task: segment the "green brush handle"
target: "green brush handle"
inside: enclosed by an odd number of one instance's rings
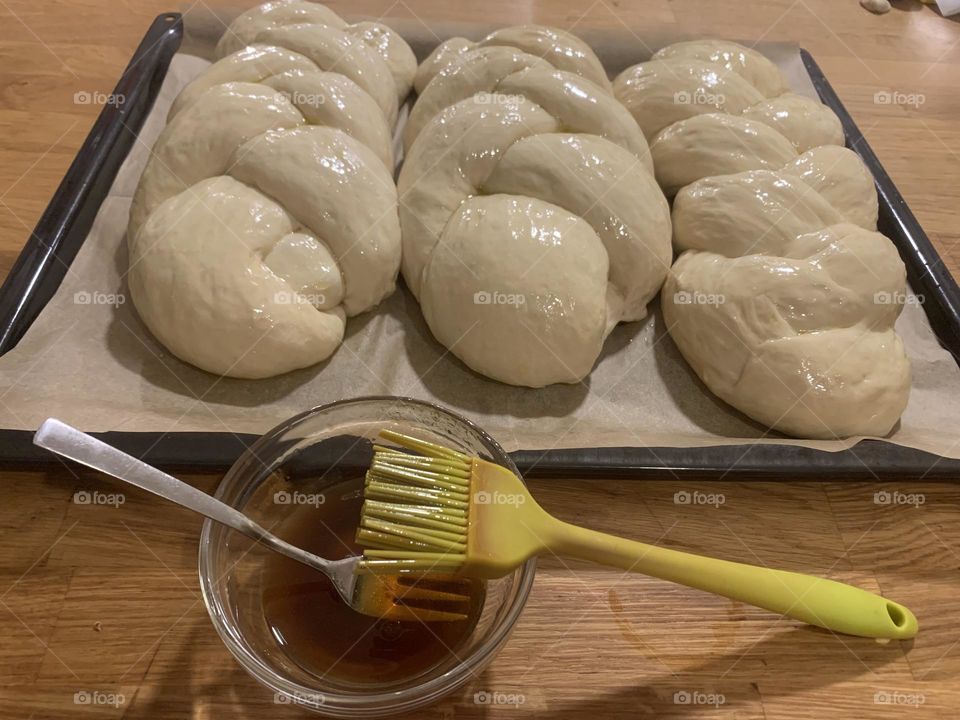
[[[556,553],[648,575],[730,598],[833,631],[850,635],[875,638],[904,639],[915,637],[918,629],[917,620],[909,609],[875,594],[843,583],[798,573],[771,569],[706,557],[658,547],[613,536],[565,523],[545,514],[541,539],[550,550]]]

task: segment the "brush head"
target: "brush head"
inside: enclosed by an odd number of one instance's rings
[[[544,549],[553,522],[528,493],[521,480],[507,468],[439,445],[386,430],[380,436],[403,449],[375,446],[374,460],[366,476],[365,499],[356,541],[365,550],[358,566],[358,572],[385,574],[409,573],[454,574],[481,579],[501,578]]]
[[[467,561],[471,488],[475,460],[467,455],[443,446],[387,430],[380,432],[380,437],[412,452],[376,445],[374,458],[365,480],[365,499],[356,540],[364,549],[359,571],[394,574],[399,572],[436,573],[456,573]]]

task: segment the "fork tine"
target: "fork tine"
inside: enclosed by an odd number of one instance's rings
[[[418,576],[410,574],[390,576],[382,578],[386,585],[391,588],[395,595],[403,601],[421,599],[428,600],[458,602],[466,602],[471,599],[470,592],[472,584],[469,580],[450,575],[441,575],[427,574]]]
[[[448,622],[465,620],[468,616],[464,613],[421,608],[412,608],[399,605],[393,605],[381,616],[389,619],[402,621],[439,622]]]
[[[433,572],[433,573],[419,575],[413,574],[400,575],[396,576],[396,581],[399,585],[410,586],[432,587],[436,589],[440,589],[456,587],[461,587],[468,588],[476,582],[466,577],[452,573]]]
[[[453,595],[469,599],[472,595],[475,582],[468,578],[452,574],[432,573],[419,575],[411,573],[394,576],[393,580],[402,590],[406,588],[417,588],[434,592]]]
[[[454,592],[444,591],[418,587],[413,586],[405,589],[399,594],[399,598],[406,606],[416,606],[409,601],[421,600],[426,601],[446,602],[455,603],[468,603],[470,600],[470,596]]]
[[[468,618],[463,605],[470,601],[471,597],[456,592],[440,591],[415,585],[417,578],[401,578],[397,576],[378,576],[364,575],[357,578],[357,585],[352,604],[354,609],[365,614],[396,620],[430,622],[439,622],[461,620]]]

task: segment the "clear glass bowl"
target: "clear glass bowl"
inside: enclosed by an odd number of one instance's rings
[[[532,586],[536,562],[532,559],[508,577],[489,582],[478,622],[456,652],[420,674],[391,683],[357,683],[309,672],[290,658],[272,634],[264,616],[262,585],[266,549],[245,537],[208,519],[203,525],[198,556],[202,594],[214,626],[229,650],[249,673],[273,691],[277,703],[295,703],[330,717],[373,717],[407,711],[432,703],[466,683],[488,664],[506,640],[524,606]],[[408,398],[372,397],[336,402],[300,414],[264,435],[229,470],[215,493],[219,499],[240,510],[268,529],[280,527],[293,506],[276,502],[277,492],[317,494],[366,468],[372,456],[371,440],[383,429],[390,428],[449,446],[516,470],[510,458],[492,438],[473,423],[439,406]]]

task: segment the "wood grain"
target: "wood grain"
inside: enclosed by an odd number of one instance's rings
[[[462,691],[411,718],[764,718],[956,717],[960,692],[960,490],[948,484],[887,485],[835,483],[817,483],[535,481],[531,487],[549,510],[568,520],[675,548],[824,575],[887,594],[913,608],[923,628],[915,642],[884,644],[830,635],[746,606],[661,582],[548,558],[542,562],[533,594],[514,635],[493,664]],[[126,717],[151,719],[305,717],[304,711],[281,704],[243,672],[215,635],[199,597],[196,569],[198,518],[67,467],[46,473],[3,472],[0,499],[0,718]],[[956,215],[960,162],[960,26],[927,6],[900,0],[887,16],[870,16],[853,0],[774,0],[749,4],[724,0],[599,0],[595,2],[491,0],[483,3],[362,1],[330,3],[342,12],[437,20],[551,23],[565,28],[606,27],[799,42],[814,54],[955,275],[960,269]],[[115,3],[104,0],[0,0],[0,272],[6,274],[100,109],[73,102],[76,91],[108,93],[152,18],[174,5],[160,0]],[[93,690],[124,695],[118,708],[74,704],[74,693]],[[120,507],[76,504],[75,491],[125,492]],[[875,104],[874,94],[884,90],[924,96],[916,106]],[[714,505],[682,505],[673,500],[679,491],[713,493],[724,499]],[[475,703],[480,690],[522,696],[519,706]],[[914,504],[882,503],[897,493],[915,493]],[[203,489],[213,490],[217,477],[189,478]]]

